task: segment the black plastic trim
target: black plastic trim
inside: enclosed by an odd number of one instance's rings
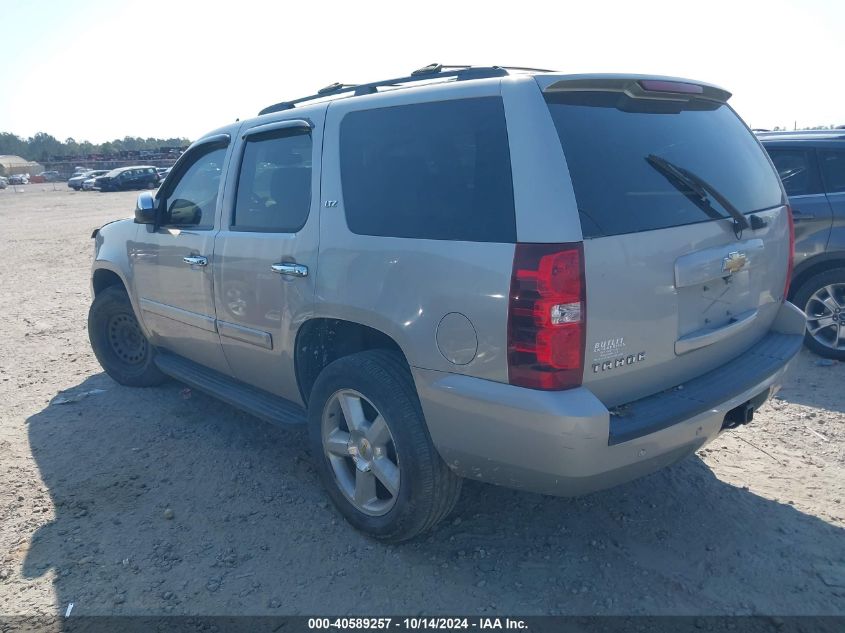
[[[266,421],[286,425],[297,425],[304,424],[306,420],[306,411],[300,405],[246,384],[223,374],[200,365],[183,357],[167,352],[159,351],[155,361],[161,371],[179,381],[207,393],[213,397]]]
[[[409,76],[389,79],[358,85],[337,83],[322,89],[316,94],[278,103],[262,109],[258,115],[262,115],[292,109],[298,104],[350,92],[355,96],[375,94],[379,87],[395,87],[416,82],[444,78],[453,78],[458,81],[488,78],[503,77],[509,74],[506,68],[498,66],[486,67],[468,67],[452,70],[451,67],[434,64],[424,69],[420,69]]]
[[[699,377],[668,390],[611,409],[610,428],[608,444],[615,445],[635,439],[669,427],[712,409],[761,383],[781,369],[800,349],[804,336],[771,332],[740,356],[721,366]]]

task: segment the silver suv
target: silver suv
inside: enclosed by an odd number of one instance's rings
[[[432,65],[408,76],[356,86],[335,84],[312,96],[270,106],[257,117],[221,128],[193,143],[156,193],[141,193],[133,220],[110,223],[97,231],[88,334],[104,370],[122,385],[153,386],[170,376],[268,421],[308,424],[311,455],[333,502],[351,524],[379,540],[409,540],[446,517],[458,499],[462,477],[554,495],[577,495],[625,482],[677,461],[730,427],[747,422],[776,388],[802,341],[805,315],[785,300],[792,261],[792,221],[783,188],[763,148],[727,103],[730,93],[711,85],[679,79],[622,75],[564,75],[548,71]]]

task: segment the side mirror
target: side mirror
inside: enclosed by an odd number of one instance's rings
[[[138,224],[155,224],[156,220],[156,202],[155,198],[151,192],[145,191],[138,196],[135,212],[134,222]]]

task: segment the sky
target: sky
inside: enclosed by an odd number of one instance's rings
[[[298,1],[88,0],[0,1],[0,52],[4,61],[0,85],[0,130],[28,137],[42,130],[59,138],[102,142],[126,136],[195,138],[216,127],[254,115],[266,105],[308,94],[334,82],[358,83],[403,75],[428,63],[526,66],[556,69],[567,73],[614,72],[672,75],[715,83],[734,93],[730,103],[752,128],[845,124],[845,83],[840,77],[845,48],[840,26],[845,22],[845,3],[840,0],[700,0],[693,2],[652,0],[536,2],[532,0],[472,2],[429,0],[424,2]]]

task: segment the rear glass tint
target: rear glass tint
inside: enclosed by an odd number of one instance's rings
[[[655,167],[655,157],[696,175],[714,187],[744,214],[781,205],[782,193],[777,175],[753,135],[727,105],[694,99],[684,103],[637,99],[613,92],[563,92],[547,94],[546,99],[565,154],[580,214],[584,237],[589,238],[653,230],[705,221],[730,215],[709,195],[707,203],[676,179]]]
[[[340,133],[340,153],[343,196],[348,226],[355,234],[426,239],[487,242],[515,242],[516,230],[509,147],[503,106],[501,98],[485,97],[397,106],[351,112],[343,118]]]
[[[819,157],[828,193],[836,193],[845,192],[845,151],[835,150],[820,150]]]
[[[811,150],[776,149],[767,147],[768,152],[785,188],[787,195],[791,196],[818,193]]]

